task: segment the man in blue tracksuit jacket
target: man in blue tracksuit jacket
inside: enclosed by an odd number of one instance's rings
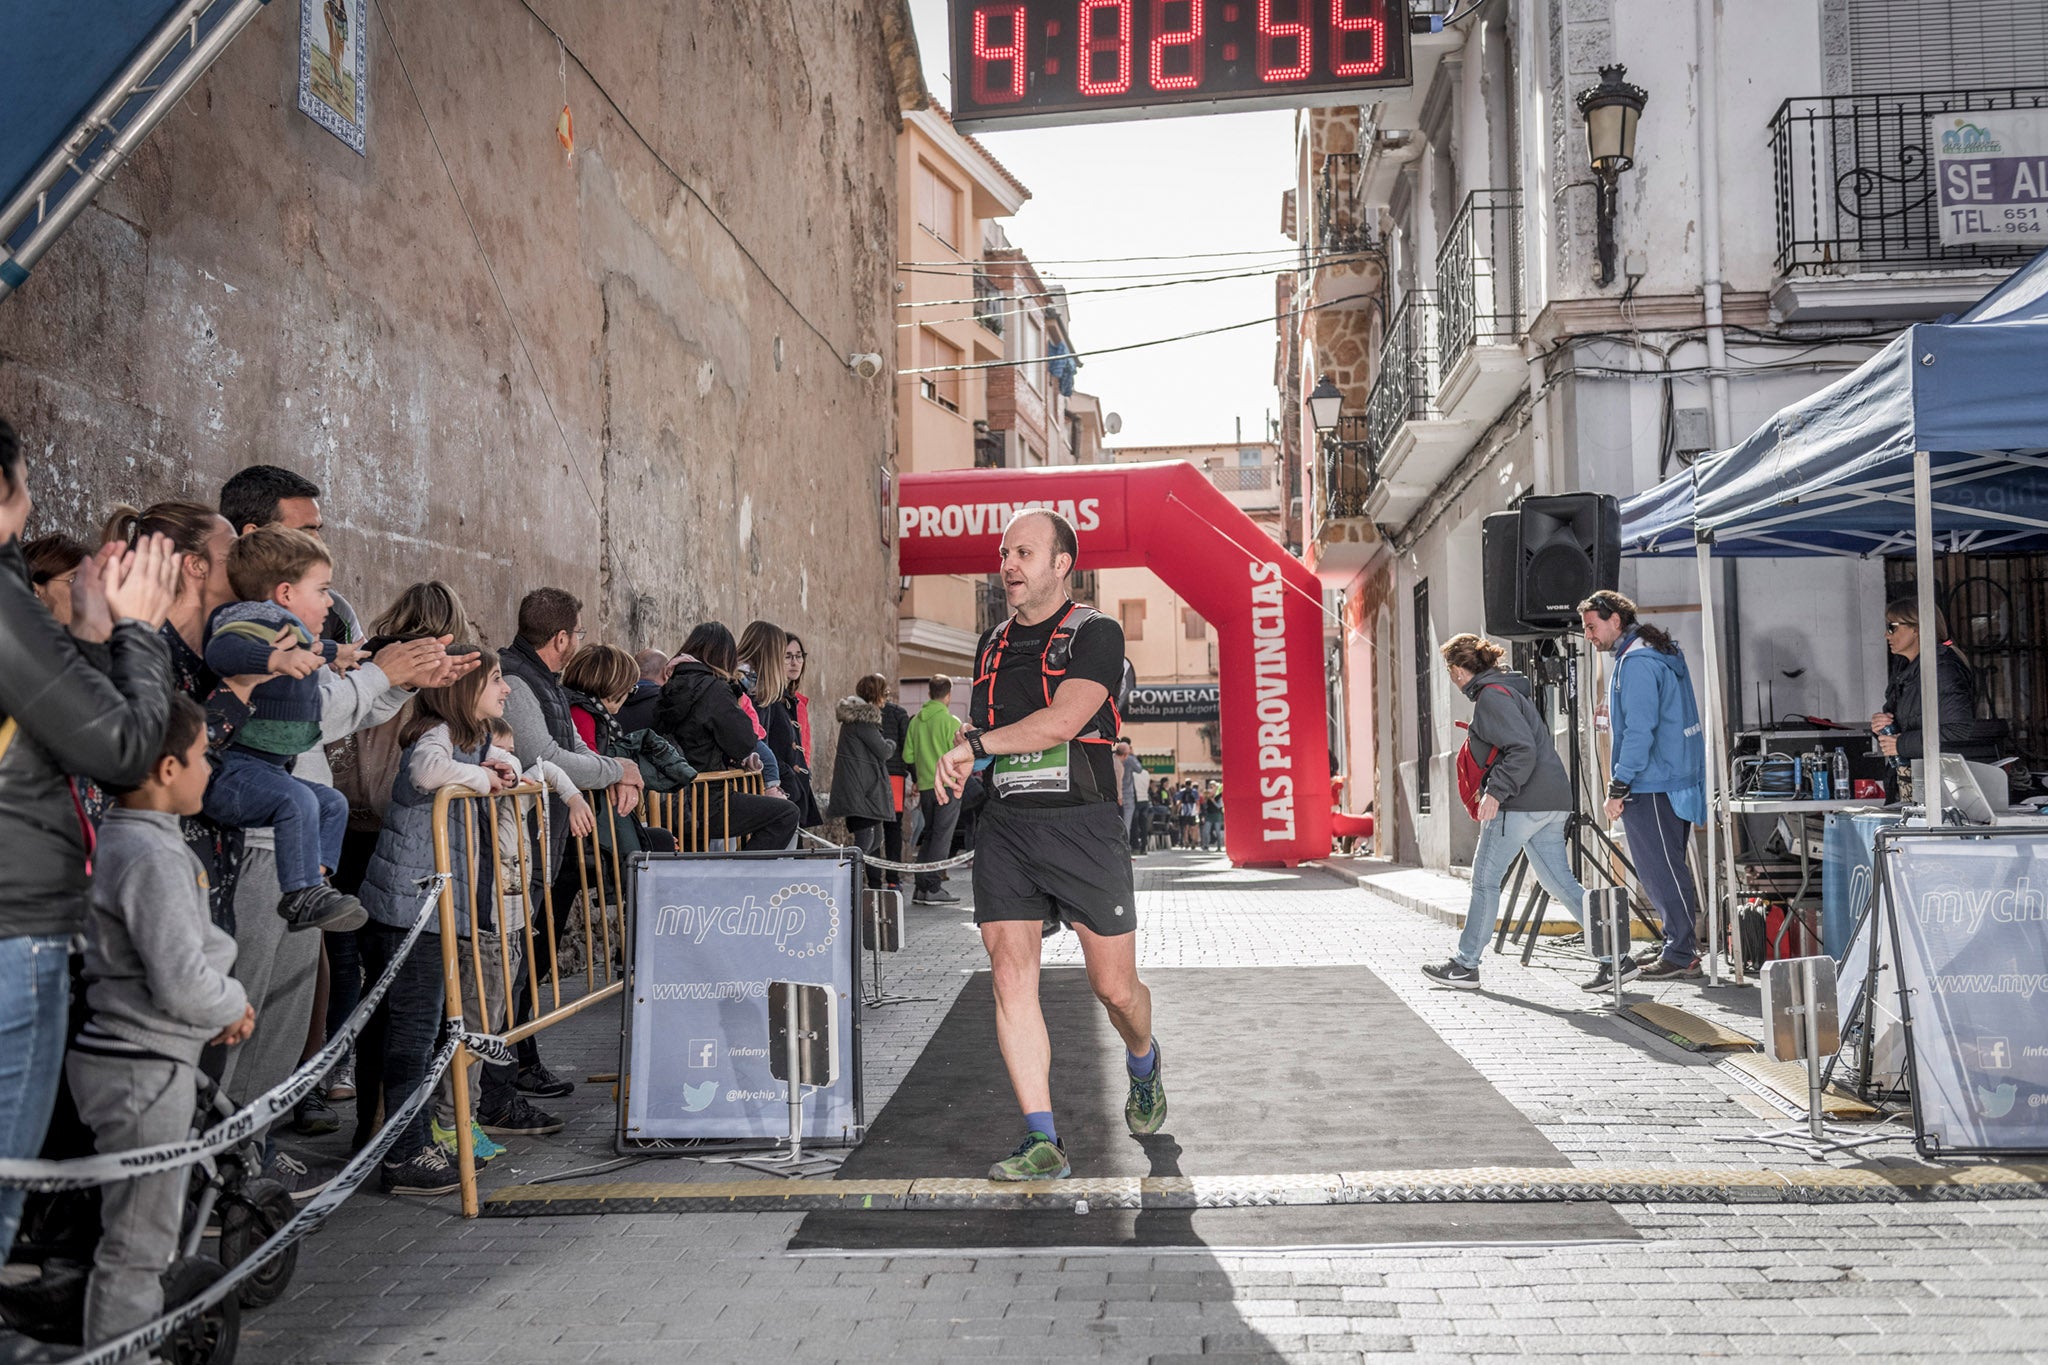
[[[1657,961],[1644,967],[1642,977],[1655,979],[1698,974],[1698,947],[1695,930],[1698,898],[1687,857],[1692,826],[1706,823],[1704,735],[1687,666],[1679,648],[1663,630],[1638,624],[1636,604],[1618,592],[1600,591],[1579,605],[1585,638],[1615,656],[1608,703],[1611,738],[1610,777],[1605,808],[1609,820],[1620,818],[1638,875],[1662,921],[1665,938]]]

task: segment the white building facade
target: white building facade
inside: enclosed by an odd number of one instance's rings
[[[1477,831],[1456,797],[1454,758],[1468,706],[1444,677],[1436,646],[1461,630],[1484,631],[1481,521],[1532,493],[1639,493],[1859,364],[1900,326],[1960,311],[2026,259],[2006,248],[1941,246],[1934,213],[1930,130],[1972,110],[2048,105],[2048,4],[2031,0],[1481,0],[1442,32],[1415,36],[1415,84],[1360,110],[1304,112],[1290,215],[1305,269],[1282,303],[1280,384],[1299,425],[1304,554],[1332,594],[1333,726],[1349,809],[1377,811],[1379,852],[1436,867],[1468,861]],[[1872,560],[1754,560],[1718,568],[1729,694],[1747,722],[1793,713],[1853,719],[1874,711],[1884,689],[1883,600],[1901,581],[1899,566]],[[1646,94],[1631,168],[1618,175],[1612,280],[1599,281],[1599,196],[1576,98],[1618,63]],[[1689,559],[1624,560],[1619,586],[1680,640],[1701,673],[1697,570]],[[1325,372],[1344,390],[1344,422],[1317,434],[1302,401]],[[1972,658],[2024,692],[2032,664]],[[1585,766],[1597,786],[1600,756],[1589,725]],[[1581,668],[1589,706],[1601,680],[1595,660]]]

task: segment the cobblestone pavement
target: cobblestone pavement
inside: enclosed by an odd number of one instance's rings
[[[1223,1248],[1076,1254],[949,1248],[922,1255],[786,1254],[797,1216],[653,1214],[463,1222],[449,1200],[421,1203],[364,1193],[307,1246],[287,1299],[245,1319],[243,1358],[251,1362],[949,1360],[1007,1356],[1165,1362],[1189,1359],[1321,1361],[1740,1357],[1773,1360],[2048,1360],[2048,1201],[1874,1205],[1617,1205],[1639,1242],[1464,1244],[1448,1205],[1440,1243],[1252,1252]],[[1576,987],[1584,962],[1545,948],[1530,967],[1489,956],[1482,993],[1427,991],[1416,968],[1448,955],[1453,929],[1324,873],[1234,870],[1217,857],[1167,852],[1140,861],[1143,963],[1161,967],[1364,964],[1381,977],[1576,1163],[1777,1166],[1800,1158],[1714,1137],[1762,1127],[1752,1096],[1713,1064],[1608,1015]],[[879,1111],[982,956],[965,910],[917,908],[908,950],[886,962],[890,990],[935,998],[867,1016],[870,1114]],[[611,1087],[586,1083],[557,1107],[570,1126],[556,1138],[522,1141],[488,1173],[493,1186],[586,1168],[610,1157]],[[616,1022],[595,1009],[544,1039],[551,1065],[578,1077],[616,1067]],[[1754,1004],[1740,992],[1675,982],[1644,993],[1753,1029]],[[720,1178],[680,1161],[634,1167],[636,1179]],[[1060,936],[1048,961],[1078,963],[1071,935]]]

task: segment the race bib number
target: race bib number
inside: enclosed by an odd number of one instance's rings
[[[993,786],[998,797],[1032,794],[1064,794],[1070,790],[1070,777],[1066,744],[1055,748],[1037,752],[998,756],[993,765]]]

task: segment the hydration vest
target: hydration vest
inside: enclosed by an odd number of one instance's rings
[[[1051,633],[1040,657],[1040,679],[1044,705],[1050,705],[1055,691],[1070,669],[1073,639],[1086,623],[1101,614],[1092,607],[1070,603]],[[1004,655],[1004,646],[1014,615],[996,628],[978,659],[969,712],[978,728],[991,729],[1000,725],[994,714],[993,690]],[[1122,728],[1119,698],[1114,692],[1105,702],[1111,717],[1110,734],[1102,735],[1100,726],[1093,723],[1074,737],[1074,742],[1113,745]]]

